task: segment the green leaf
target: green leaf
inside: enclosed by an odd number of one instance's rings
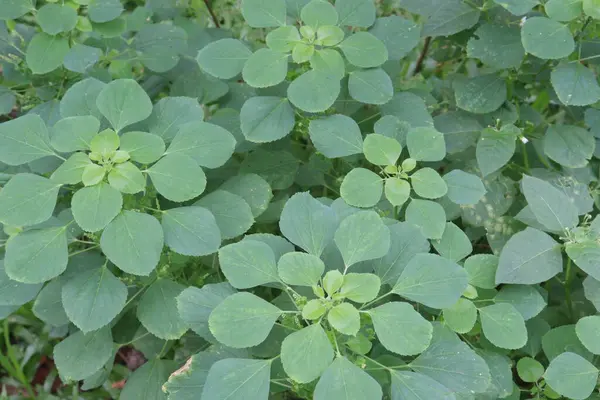
[[[131,194],[135,194],[144,191],[146,184],[146,178],[138,168],[132,162],[127,162],[120,164],[118,164],[112,168],[108,176],[108,179],[110,186],[124,193]]]
[[[519,377],[525,382],[536,382],[543,376],[544,372],[544,368],[542,364],[536,360],[532,358],[528,357],[524,357],[519,360],[516,365]]]
[[[36,20],[44,32],[50,35],[55,35],[59,33],[71,31],[77,23],[77,13],[75,9],[67,5],[50,4],[46,4],[39,9],[36,16]]]
[[[64,58],[69,51],[69,40],[65,37],[53,36],[40,32],[35,35],[31,40],[27,48],[25,57],[27,65],[31,70],[33,74],[45,74],[55,70],[61,66]]]
[[[395,165],[402,151],[402,147],[398,141],[392,138],[382,135],[374,133],[366,136],[363,145],[363,151],[366,159],[372,164],[384,166],[391,165]]]
[[[515,151],[516,147],[515,142],[521,131],[513,125],[504,125],[499,132],[492,128],[487,128],[483,130],[480,138],[477,144],[476,151],[476,157],[480,171],[484,177],[496,171],[508,163]]]
[[[522,184],[522,189],[531,210],[538,221],[550,230],[559,232],[576,227],[579,221],[577,208],[571,203],[566,195],[546,181],[533,177],[527,175],[523,175]]]
[[[33,114],[29,114],[1,124],[0,125],[0,161],[9,165],[21,165],[47,156],[51,156],[55,154],[50,145],[50,139],[48,131],[44,122],[38,115]]]
[[[375,331],[379,340],[385,348],[395,353],[402,355],[414,355],[419,354],[425,350],[429,345],[432,338],[433,329],[431,323],[423,318],[410,304],[402,302],[390,302],[378,307],[367,310],[372,319]]]
[[[417,400],[424,399],[455,400],[454,394],[448,389],[435,380],[428,377],[428,376],[410,371],[405,371],[391,370],[391,393],[393,399]]]
[[[260,298],[250,293],[244,292],[239,292],[228,297],[216,306],[210,315],[209,320],[209,326],[212,333],[219,342],[233,348],[242,348],[255,346],[263,342],[267,337],[276,321],[282,313],[280,309]]]
[[[319,284],[322,275],[325,269],[325,264],[317,256],[300,252],[292,252],[282,255],[277,264],[278,274],[282,281],[289,285],[300,286],[307,286],[311,287]]]
[[[466,79],[460,79],[455,81],[453,85],[455,92],[456,102],[458,107],[466,111],[479,114],[483,114],[492,112],[496,110],[506,101],[507,95],[507,90],[506,83],[503,78],[494,74],[488,74]]]
[[[565,325],[546,330],[543,334],[541,342],[542,348],[547,359],[551,361],[562,354],[562,353],[567,351],[575,353],[589,361],[593,361],[593,354],[587,350],[585,346],[583,346],[576,333],[576,325]]]
[[[552,360],[544,375],[547,384],[559,394],[572,399],[587,399],[591,395],[595,388],[598,377],[598,370],[595,366],[578,355],[570,352],[565,352]]]
[[[444,321],[453,331],[461,334],[465,334],[472,330],[477,320],[477,309],[473,302],[464,298],[460,298],[454,305],[443,310]]]
[[[468,283],[468,277],[464,269],[457,264],[449,260],[434,254],[417,254],[407,265],[393,288],[393,292],[410,300],[415,301],[432,308],[442,309],[450,307],[456,303],[467,287]]]
[[[376,17],[376,10],[373,2],[366,0],[339,0],[334,4],[339,16],[338,26],[339,25],[367,28],[375,23]]]
[[[523,317],[514,306],[508,303],[500,303],[481,308],[479,310],[483,332],[486,338],[493,344],[498,347],[506,349],[518,349],[524,346],[527,341],[527,331]]]
[[[337,50],[331,49],[316,49],[310,59],[310,64],[312,69],[319,70],[324,73],[333,75],[340,79],[343,79],[346,73],[345,61]]]
[[[6,225],[19,227],[35,225],[46,221],[52,216],[56,203],[60,185],[43,177],[27,173],[21,173],[13,176],[11,180],[5,185],[0,192],[0,222]]]
[[[85,186],[92,186],[97,184],[101,182],[105,177],[106,171],[102,166],[92,163],[90,159],[90,162],[86,163],[83,167],[83,171],[81,175],[81,180]]]
[[[410,197],[411,188],[410,184],[405,180],[395,177],[385,179],[385,185],[384,189],[386,198],[393,206],[402,206]]]
[[[64,66],[67,70],[83,74],[84,73],[99,61],[103,54],[102,50],[98,48],[77,43],[71,47],[69,51],[65,56],[63,63]]]
[[[270,380],[272,360],[256,360],[229,358],[228,359],[220,360],[213,364],[208,373],[202,394],[202,398],[218,400],[244,400],[252,398],[259,399],[266,399],[269,395]]]
[[[285,372],[290,378],[299,383],[306,383],[311,382],[320,376],[332,362],[334,357],[334,352],[328,337],[320,324],[313,324],[289,335],[283,340],[281,348],[281,359]]]
[[[108,324],[124,309],[128,294],[126,285],[119,279],[115,277],[107,267],[103,267],[82,272],[67,281],[62,288],[62,303],[69,320],[75,324],[82,332],[86,333],[99,329]]]
[[[410,176],[412,188],[421,197],[429,199],[434,199],[442,197],[447,194],[448,188],[446,183],[434,169],[426,167],[420,169]]]
[[[279,27],[269,32],[266,37],[266,43],[269,48],[276,51],[283,53],[288,53],[292,51],[295,46],[301,39],[298,29],[295,26],[289,25]]]
[[[223,273],[234,288],[243,289],[250,288],[272,282],[279,282],[278,272],[275,257],[272,250],[267,244],[256,241],[243,241],[227,245],[219,249],[219,262]]]
[[[581,269],[595,279],[600,279],[600,263],[598,262],[600,255],[600,244],[596,241],[584,241],[586,242],[578,243],[570,242],[566,243],[565,248],[567,254],[575,263]]]
[[[9,278],[5,271],[4,262],[0,259],[0,306],[20,306],[34,299],[42,288],[42,284],[26,284],[15,281]]]
[[[163,383],[168,379],[169,375],[176,368],[176,364],[172,361],[153,358],[134,371],[128,378],[124,388],[120,394],[120,399],[125,400],[138,400],[142,399],[165,400],[166,398],[162,388]]]
[[[405,217],[406,221],[418,226],[424,236],[430,239],[441,239],[446,226],[446,214],[442,206],[435,202],[427,200],[412,199],[405,211]]]
[[[273,196],[271,188],[268,182],[257,174],[242,174],[232,177],[220,186],[220,189],[237,195],[243,198],[249,205],[255,218],[262,214],[268,207]]]
[[[480,26],[474,33],[475,37],[472,37],[467,44],[467,55],[472,58],[476,58],[488,65],[494,68],[502,69],[509,68],[518,68],[522,62],[525,55],[525,51],[521,42],[520,28],[514,26],[502,25],[491,23],[487,23]]]
[[[7,0],[2,3],[2,8],[0,11],[0,20],[9,20],[18,18],[22,16],[28,12],[36,9],[30,0]]]
[[[368,273],[349,273],[344,275],[343,283],[339,293],[346,298],[357,303],[366,303],[375,299],[379,292],[381,285],[380,278],[376,275]]]
[[[492,396],[497,396],[500,398],[506,398],[512,394],[515,390],[515,385],[513,382],[512,362],[507,356],[489,351],[480,351],[480,356],[485,360],[488,365],[492,379],[491,384],[485,394]],[[518,389],[516,393],[520,393]]]
[[[238,236],[248,231],[254,222],[252,211],[247,202],[241,197],[235,194],[222,190],[216,190],[197,201],[193,205],[203,207],[207,209],[213,214],[215,218],[223,239],[230,239]]]
[[[127,132],[120,137],[120,150],[126,151],[130,155],[131,160],[143,164],[148,164],[158,161],[165,151],[165,144],[162,138],[158,135],[144,132],[132,131],[134,132]]]
[[[478,176],[459,170],[454,170],[444,175],[443,179],[448,187],[448,198],[453,202],[460,205],[475,205],[483,198],[486,193],[486,189],[481,180]]]
[[[395,15],[393,16],[377,18],[373,27],[368,31],[385,44],[388,51],[389,60],[400,60],[419,44],[421,36],[421,29],[419,25],[407,19]]]
[[[381,68],[374,68],[376,69],[358,70],[350,73],[348,86],[351,97],[360,102],[368,104],[384,104],[393,98],[394,90],[392,81],[388,74]]]
[[[493,300],[497,303],[507,303],[513,305],[526,321],[538,315],[546,306],[546,302],[538,290],[534,287],[522,285],[504,285]]]
[[[361,68],[367,68],[378,67],[388,60],[388,52],[384,43],[372,34],[367,32],[358,32],[353,34],[343,41],[339,46],[347,59],[351,64]]]
[[[120,143],[120,139],[118,135],[114,130],[110,129],[106,129],[94,136],[90,142],[90,149],[92,153],[96,153],[105,158],[112,158],[112,157],[119,147]]]
[[[342,256],[344,263],[346,269],[359,262],[383,257],[388,251],[390,247],[390,232],[383,222],[380,216],[374,211],[361,211],[345,218],[340,224],[335,233],[334,240]]]
[[[342,303],[335,306],[328,311],[327,319],[330,325],[339,332],[345,335],[355,336],[358,332],[360,328],[360,315],[358,310],[354,306],[349,303]]]
[[[296,44],[292,52],[292,59],[295,63],[299,64],[307,62],[311,59],[315,52],[315,46],[302,42]]]
[[[478,22],[480,15],[480,10],[460,0],[447,0],[437,4],[434,12],[430,14],[423,28],[422,36],[449,36],[472,27]]]
[[[453,261],[457,262],[468,256],[473,250],[471,241],[467,235],[457,226],[451,222],[447,222],[444,232],[440,240],[434,240],[432,243],[437,252],[442,256]]]
[[[217,78],[224,79],[229,79],[233,78],[242,72],[244,65],[252,53],[240,40],[226,38],[218,40],[209,44],[200,50],[196,59],[202,70],[207,73]]]
[[[73,196],[71,202],[72,213],[76,223],[84,230],[88,232],[96,232],[105,228],[120,212],[122,208],[123,202],[121,193],[106,183],[101,183],[96,185],[85,187],[77,191]]]
[[[92,116],[75,116],[61,119],[51,128],[51,144],[57,151],[65,153],[81,150],[90,150],[92,140],[98,132],[100,127],[100,121]]]
[[[321,26],[336,25],[338,24],[338,13],[332,4],[323,0],[311,0],[301,9],[301,19],[304,24],[310,27],[316,28]]]
[[[492,0],[497,4],[503,7],[516,16],[520,16],[525,14],[529,12],[534,7],[539,4],[539,0]]]
[[[106,85],[105,83],[93,78],[87,78],[76,83],[66,91],[60,103],[60,113],[63,118],[75,116],[86,116],[91,115],[100,120],[104,117],[98,109],[96,102],[97,97]]]
[[[259,28],[276,27],[286,25],[286,5],[284,1],[276,0],[243,0],[241,7],[242,14],[247,24],[254,28]]]
[[[188,256],[202,256],[215,253],[219,249],[221,242],[221,236],[219,228],[214,217],[211,212],[203,207],[183,207],[170,209],[164,212],[162,216],[162,224],[165,240],[165,244],[174,251],[180,254]]]
[[[204,111],[196,99],[188,97],[165,97],[154,104],[152,112],[145,122],[150,133],[160,136],[164,141],[169,142],[175,137],[180,127],[187,123],[196,122],[202,122],[204,117]],[[126,133],[121,138],[122,147],[130,140],[125,139]],[[142,154],[146,154],[146,148]],[[139,136],[132,136],[137,139]]]
[[[440,161],[446,156],[446,147],[444,137],[444,135],[433,128],[425,127],[418,127],[410,130],[407,135],[406,140],[409,153],[412,158],[418,161]]]
[[[249,57],[244,66],[242,73],[243,78],[246,83],[252,87],[263,88],[273,86],[282,82],[286,77],[288,69],[288,60],[289,54],[282,53],[268,48],[263,48],[258,50]]]
[[[485,289],[494,289],[496,285],[495,280],[496,273],[499,261],[498,257],[494,255],[484,254],[478,254],[472,256],[465,260],[464,267],[469,276],[469,282],[471,285]]]
[[[325,111],[332,106],[339,94],[340,90],[340,80],[335,76],[327,72],[320,70],[310,70],[294,80],[288,87],[287,94],[290,102],[295,106],[304,111],[314,113]]]
[[[35,316],[44,322],[52,326],[63,326],[68,324],[69,320],[64,310],[61,298],[61,294],[63,285],[63,280],[59,279],[55,279],[47,283],[39,293],[33,305],[32,310]]]
[[[107,119],[116,131],[120,131],[127,126],[146,119],[152,112],[152,104],[149,97],[141,86],[135,81],[131,79],[118,79],[111,82],[104,87],[97,97],[96,102],[98,109]]]
[[[140,29],[134,39],[133,44],[139,55],[140,59],[147,68],[155,72],[165,72],[170,70],[177,65],[180,59],[179,55],[185,53],[188,48],[186,31],[180,27],[169,24],[145,24]]]
[[[258,96],[247,99],[242,107],[240,115],[242,132],[247,140],[258,143],[269,142],[281,139],[289,134],[293,129],[295,122],[295,116],[294,111],[287,98],[264,96]]]
[[[152,284],[144,293],[141,297],[138,305],[136,315],[140,322],[148,332],[161,339],[170,340],[178,339],[187,331],[188,327],[186,323],[181,319],[177,310],[177,304],[176,299],[185,288],[180,284],[170,280],[161,278]]]
[[[568,56],[574,51],[575,46],[572,34],[567,26],[559,22],[543,17],[533,17],[527,19],[523,25],[521,31],[521,38],[525,51],[541,59],[560,59]]]
[[[339,114],[335,114],[327,117],[311,120],[309,126],[309,131],[310,137],[317,151],[329,158],[337,158],[362,153],[363,142],[359,126],[354,120],[347,116]]]
[[[579,63],[565,63],[552,70],[551,77],[552,85],[557,95],[563,104],[575,106],[583,106],[592,104],[600,100],[600,87],[594,74],[590,69]]]
[[[383,191],[383,179],[375,173],[364,168],[354,168],[345,176],[340,188],[340,193],[345,202],[353,206],[366,208],[371,207],[379,202]]]
[[[117,267],[125,272],[136,275],[147,276],[152,272],[158,263],[163,246],[163,232],[159,222],[150,215],[126,210],[117,216],[103,231],[100,242],[102,250],[109,260],[114,263]]]
[[[90,376],[102,367],[113,355],[113,341],[110,327],[107,327],[85,334],[79,331],[71,335],[56,345],[53,352],[53,357],[61,377],[66,380],[71,381],[76,381],[84,379]]]
[[[543,139],[544,149],[544,153],[551,159],[566,167],[573,168],[585,167],[588,163],[594,153],[595,147],[595,139],[591,132],[579,127],[568,125],[559,125],[561,126],[550,125]]]
[[[362,400],[381,399],[383,395],[381,387],[377,381],[362,369],[354,364],[344,357],[338,356],[323,373],[316,386],[314,392],[314,400]]]
[[[194,160],[186,155],[182,154],[170,154],[161,159],[148,170],[146,170],[158,192],[167,199],[177,202],[182,202],[193,199],[203,193],[206,186],[206,178],[202,168],[198,166]]]
[[[595,19],[600,19],[600,11],[598,8],[598,1],[596,0],[583,0],[583,10],[586,15]]]
[[[182,125],[164,155],[175,154],[183,154],[192,158],[201,166],[209,168],[217,168],[225,164],[229,159],[233,153],[236,144],[236,140],[230,132],[220,126],[209,123],[201,122],[195,122]]]
[[[599,338],[600,330],[600,316],[587,316],[580,319],[577,322],[575,329],[578,338],[585,347],[594,354],[600,354],[600,342]]]
[[[123,8],[119,0],[90,0],[88,8],[88,14],[91,21],[98,23],[102,23],[110,21],[115,19],[120,16],[123,11]]]

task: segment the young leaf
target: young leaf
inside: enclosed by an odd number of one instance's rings
[[[131,79],[118,79],[106,85],[99,94],[96,100],[97,108],[107,119],[116,131],[120,131],[124,128],[132,124],[146,119],[152,113],[152,104],[149,97],[141,86],[135,81]]]
[[[76,223],[84,230],[88,232],[96,232],[103,229],[121,212],[123,201],[121,193],[106,183],[101,183],[96,185],[85,187],[77,191],[73,196],[71,202],[71,209]]]
[[[578,213],[577,209],[569,200],[566,195],[547,182],[537,178],[526,175],[524,175],[522,182],[522,189],[531,210],[538,221],[550,230],[561,232],[567,229],[574,228],[578,223]]]
[[[391,165],[395,165],[402,151],[402,147],[400,143],[394,139],[378,134],[373,133],[366,136],[363,145],[363,151],[366,159],[372,164],[384,166]]]
[[[560,59],[566,57],[573,52],[575,48],[575,44],[571,33],[567,26],[559,22],[543,17],[533,17],[527,19],[523,25],[521,31],[522,42],[526,52],[542,59]]]
[[[289,285],[300,286],[317,286],[325,269],[325,265],[321,259],[314,255],[300,252],[291,252],[283,255],[279,260],[277,266],[279,276],[281,280]]]
[[[332,362],[334,357],[334,351],[327,335],[320,324],[313,324],[289,335],[283,340],[281,348],[281,359],[283,367],[287,375],[296,382],[303,383],[311,382],[320,376]]]
[[[357,123],[349,117],[341,114],[336,114],[327,117],[311,120],[309,127],[309,133],[312,141],[317,150],[329,158],[337,158],[362,153],[363,145],[363,141],[360,130]]]
[[[240,115],[241,122],[240,126],[245,138],[249,141],[258,143],[271,142],[282,138],[288,135],[294,127],[295,119],[295,114],[288,100],[284,98],[267,96],[259,96],[248,99],[242,107]]]
[[[340,92],[340,81],[336,76],[321,70],[310,70],[294,80],[288,87],[287,94],[290,102],[295,106],[304,111],[313,113],[324,112],[333,105]]]
[[[545,381],[559,394],[572,399],[587,399],[592,393],[596,385],[599,371],[595,366],[577,354],[570,352],[566,352],[553,359],[544,374]]]
[[[528,357],[524,357],[519,360],[516,365],[519,377],[525,382],[535,382],[539,380],[543,375],[545,370],[542,364],[536,360],[532,358]]]
[[[446,215],[442,206],[435,202],[427,200],[412,199],[407,208],[406,207],[405,217],[406,221],[418,226],[424,236],[430,239],[441,239],[446,226]]]
[[[358,262],[380,258],[386,254],[390,247],[390,234],[389,230],[377,213],[373,211],[361,211],[345,218],[340,224],[334,236],[334,240],[343,258],[345,267],[347,269]]]
[[[254,222],[252,211],[247,202],[241,197],[235,194],[222,190],[216,190],[197,201],[193,205],[206,208],[213,214],[215,218],[223,239],[230,239],[238,236],[248,231]]]
[[[148,164],[158,161],[165,151],[165,144],[161,137],[155,134],[134,131],[132,132],[127,132],[120,137],[120,150],[126,151],[130,156],[133,161],[143,164]]]
[[[234,39],[227,38],[215,41],[202,48],[198,54],[196,59],[203,71],[217,78],[224,79],[230,79],[241,73],[245,63],[252,53],[241,41]],[[260,0],[250,0],[253,1],[262,1]]]
[[[62,341],[54,348],[53,357],[60,375],[63,379],[77,381],[89,377],[103,366],[113,355],[113,341],[111,331],[109,327],[104,328],[85,334],[79,331],[71,335]]]
[[[146,171],[147,172],[158,192],[166,198],[172,201],[178,202],[182,202],[193,199],[203,193],[206,186],[206,177],[201,167],[191,158],[183,154],[171,154],[164,157]]]
[[[354,168],[345,176],[340,188],[340,192],[341,196],[349,205],[366,208],[371,207],[378,203],[381,198],[383,191],[383,179],[373,172],[364,168]]]
[[[421,197],[429,199],[435,199],[445,196],[448,190],[446,183],[434,169],[426,167],[420,169],[410,176],[412,188]]]
[[[241,242],[230,244],[219,249],[219,262],[224,275],[226,276],[231,285],[239,289],[243,289],[250,288],[268,283],[280,281],[278,274],[277,266],[273,252],[267,244],[256,241],[241,241]]]
[[[253,398],[259,400],[267,399],[269,395],[270,380],[272,360],[254,360],[234,358],[228,358],[214,363],[208,372],[202,393],[202,398],[207,398],[217,400],[241,400]],[[197,396],[197,392],[193,393]]]
[[[132,162],[124,162],[126,163],[118,164],[113,167],[108,175],[108,179],[110,186],[126,194],[135,194],[144,191],[146,184],[146,178],[138,168]],[[85,177],[84,182],[85,184]]]
[[[345,62],[339,51],[332,49],[317,49],[311,57],[309,61],[312,68],[316,70],[320,70],[325,73],[332,74],[342,80],[346,74],[346,67]]]
[[[210,211],[201,207],[193,206],[169,209],[162,214],[162,226],[166,245],[179,254],[190,256],[202,256],[215,253],[219,249],[221,242],[221,234],[215,218]]]
[[[464,298],[460,298],[454,305],[443,310],[444,321],[453,331],[461,334],[465,334],[472,330],[477,320],[477,309],[473,302]]]
[[[6,225],[19,227],[35,225],[46,221],[52,216],[56,203],[60,185],[40,176],[28,173],[17,174],[0,190],[0,222]]]
[[[301,38],[297,28],[294,26],[289,25],[279,27],[269,32],[266,37],[266,43],[269,48],[276,51],[283,53],[288,53],[292,51],[297,42],[301,41]]]
[[[405,180],[395,177],[387,178],[385,181],[384,191],[386,199],[394,206],[402,206],[410,197],[411,188],[410,184]]]
[[[481,308],[479,310],[483,332],[486,338],[493,344],[498,347],[506,349],[518,349],[524,346],[527,341],[527,331],[524,320],[522,316],[515,307],[508,303],[500,303]]]
[[[381,399],[383,395],[381,387],[375,379],[362,369],[354,364],[344,357],[338,356],[323,373],[316,386],[314,392],[314,400],[364,400]]]
[[[343,283],[340,289],[340,294],[352,301],[359,303],[366,303],[373,300],[377,297],[381,286],[381,282],[378,276],[368,273],[349,273],[344,276]]]
[[[354,306],[349,303],[342,303],[335,306],[328,312],[327,319],[330,325],[336,330],[344,335],[355,336],[358,332],[360,328],[360,315],[358,310]]]
[[[141,297],[137,309],[137,317],[146,330],[155,336],[167,340],[179,339],[187,330],[189,326],[181,319],[177,310],[177,304],[176,299],[185,288],[180,284],[170,280],[161,278],[152,284],[144,293]]]

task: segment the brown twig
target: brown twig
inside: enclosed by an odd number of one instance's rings
[[[209,0],[204,0],[204,2],[216,28],[220,28],[220,24],[210,4],[209,5]]]
[[[418,74],[422,70],[424,62],[425,59],[428,52],[431,40],[431,37],[426,37],[424,43],[423,47],[419,56],[417,60],[413,74],[414,75]]]

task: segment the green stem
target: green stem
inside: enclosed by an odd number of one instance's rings
[[[8,319],[5,319],[3,329],[4,327],[4,338],[7,354],[10,361],[13,367],[13,371],[15,376],[21,383],[25,388],[28,393],[29,397],[36,398],[35,392],[31,386],[29,381],[25,375],[20,364],[17,359],[12,346],[10,342],[9,332],[9,324]]]
[[[566,271],[565,274],[565,296],[570,320],[573,321],[573,316],[574,316],[572,300],[571,295],[571,290],[570,286],[572,278],[572,262],[570,258],[568,258]]]

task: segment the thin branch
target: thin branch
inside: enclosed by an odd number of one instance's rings
[[[426,37],[424,43],[423,48],[417,60],[413,75],[420,73],[423,67],[424,61],[427,55],[430,46],[431,38],[432,37]]]
[[[209,0],[204,0],[204,2],[216,28],[220,28],[220,24],[210,4],[209,5]]]

